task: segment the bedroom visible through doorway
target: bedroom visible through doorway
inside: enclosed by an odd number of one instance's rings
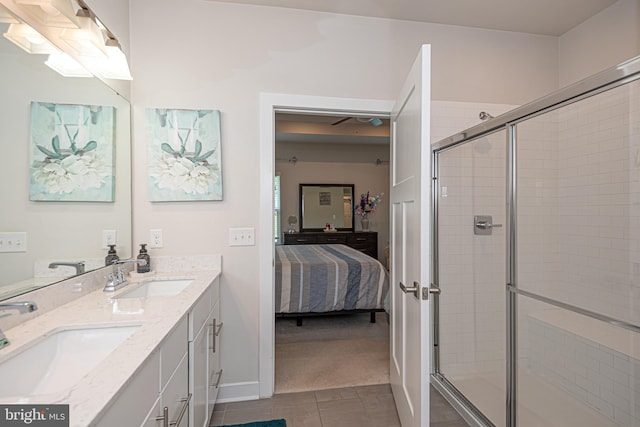
[[[333,245],[344,244],[346,252],[354,247],[372,255],[384,273],[376,277],[375,289],[379,289],[382,301],[383,286],[378,283],[386,275],[389,233],[389,206],[384,197],[389,188],[389,121],[383,116],[363,116],[356,114],[310,114],[286,111],[275,113],[275,163],[274,196],[274,241],[275,245],[296,243],[291,239],[301,240],[316,239],[318,243]],[[324,315],[303,318],[302,325],[298,326],[295,318],[277,316],[275,323],[275,393],[297,392],[373,384],[389,383],[389,327],[386,312],[374,313],[376,323],[370,323],[370,313],[342,314],[321,313]],[[351,201],[350,207],[354,229],[320,233],[300,233],[301,213],[299,184],[353,184],[353,194],[345,197]],[[381,195],[381,199],[373,212],[368,214],[370,233],[363,233],[361,219],[354,212],[362,194],[373,196]],[[296,300],[295,304],[308,297],[312,307],[305,307],[302,311],[331,311],[332,301],[315,302],[308,296],[287,288],[283,293]],[[320,196],[320,209],[331,202],[332,196],[328,193]],[[321,297],[331,298],[343,291],[336,290]],[[358,258],[355,254],[345,252],[345,259]],[[338,281],[332,276],[325,279],[333,285]],[[333,228],[335,214],[326,221]],[[350,286],[363,286],[362,292],[371,292],[364,289],[366,278],[363,283]],[[367,238],[366,247],[364,239],[359,246],[355,239]],[[297,275],[293,284],[302,286]],[[334,305],[340,309],[344,307],[338,302]],[[276,294],[280,297],[278,286],[276,282]],[[317,270],[307,274],[318,275]],[[334,199],[343,197],[334,195]],[[310,245],[303,250],[310,250]]]

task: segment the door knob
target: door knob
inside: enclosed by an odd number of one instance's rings
[[[406,294],[411,293],[417,298],[419,298],[419,287],[420,289],[419,283],[414,281],[413,286],[409,287],[407,287],[401,282],[399,282],[399,285],[402,291]]]

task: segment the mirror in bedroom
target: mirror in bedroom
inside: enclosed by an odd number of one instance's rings
[[[0,224],[0,237],[20,238],[20,247],[11,252],[5,247],[0,255],[0,300],[4,299],[104,266],[107,249],[103,244],[104,232],[115,237],[116,249],[120,258],[131,257],[131,210],[130,107],[129,102],[96,77],[75,78],[64,77],[45,65],[48,55],[26,53],[4,37],[0,37],[0,112],[2,135],[0,139],[4,160],[0,172],[0,189],[2,208]],[[61,181],[50,187],[49,200],[35,200],[34,189],[42,188],[43,183],[34,181],[36,165],[68,170],[69,159],[80,156],[79,151],[97,153],[90,156],[97,163],[108,163],[108,170],[101,175],[109,177],[108,200],[98,201],[99,197],[86,197],[82,200],[69,200],[52,188],[62,189],[64,175],[49,176],[48,186],[57,176]],[[49,134],[41,143],[33,141],[34,132],[47,133],[46,126],[35,126],[33,103],[50,108],[51,122],[65,122],[57,125],[59,137],[56,143]],[[102,132],[96,137],[84,138],[80,125],[64,130],[65,124],[72,120],[78,123],[91,119],[92,124],[97,115],[96,111],[110,111],[109,132]],[[71,119],[62,109],[67,105],[81,106],[92,112]],[[105,133],[109,133],[110,153],[104,156],[93,145],[100,145]],[[0,34],[7,33],[10,24],[0,22]],[[75,137],[77,143],[75,151],[68,143]],[[62,265],[51,267],[52,263],[69,263],[77,265]],[[84,161],[85,170],[91,166]],[[74,171],[82,164],[76,162]]]
[[[340,231],[354,231],[354,225],[353,202],[354,188],[354,184],[299,184],[300,216],[300,231],[320,231],[326,228],[326,224],[330,224],[330,228]]]

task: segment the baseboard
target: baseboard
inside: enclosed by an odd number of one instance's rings
[[[255,381],[256,382],[247,382],[224,384],[221,385],[218,393],[218,397],[215,403],[224,403],[240,401],[255,400],[259,399],[260,391],[259,382]]]

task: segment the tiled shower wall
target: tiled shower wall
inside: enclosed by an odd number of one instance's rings
[[[593,96],[518,125],[518,286],[526,290],[637,325],[640,321],[640,84],[636,82]],[[526,312],[532,304],[519,304],[521,324],[518,339],[520,345],[519,366],[555,385],[617,425],[634,425],[640,421],[640,364],[632,355],[615,351],[593,332],[596,328],[582,328],[580,334],[571,333],[558,326],[531,320]],[[640,343],[639,334],[629,333],[622,344],[633,347]],[[534,317],[545,318],[540,312],[560,309],[537,303]],[[530,155],[536,150],[540,151],[542,163],[537,165]],[[555,121],[548,134],[543,130]],[[544,150],[550,157],[542,156]]]
[[[481,372],[504,373],[504,333],[505,228],[495,228],[492,236],[476,236],[473,232],[473,215],[492,215],[495,224],[505,224],[506,132],[500,132],[474,142],[442,153],[439,158],[439,257],[439,285],[442,290],[440,301],[440,348],[441,371],[451,378],[477,375]],[[515,106],[459,103],[443,103],[432,107],[433,142],[479,123],[478,114],[483,110],[496,116],[513,108]]]
[[[517,130],[517,273],[517,284],[522,289],[636,324],[640,323],[640,83],[635,82],[519,123]],[[505,229],[495,229],[491,240],[473,235],[472,217],[478,214],[494,214],[494,222],[505,224],[506,200],[501,198],[506,189],[506,159],[495,151],[498,146],[506,147],[506,136],[500,133],[444,152],[440,157],[439,231],[440,245],[440,332],[441,370],[449,379],[504,375],[505,303],[506,260],[504,250],[506,243]],[[552,352],[572,354],[572,360],[587,361],[586,366],[576,365],[571,369],[585,376],[559,375],[555,384],[618,425],[625,425],[625,420],[637,420],[640,413],[640,374],[632,356],[621,354],[614,360],[628,360],[629,369],[617,370],[599,360],[589,358],[587,353],[607,354],[615,351],[597,343],[597,338],[572,335],[564,347],[548,342],[539,329],[532,331],[528,311],[559,310],[547,305],[520,304],[518,342],[518,368],[533,367],[532,373],[537,376],[546,360],[559,360]],[[443,105],[440,110],[447,118],[442,137],[463,129],[454,129],[456,105]],[[459,111],[467,116],[466,128],[470,126],[471,106],[461,105]],[[434,104],[432,122],[435,135],[438,131],[438,108]],[[553,375],[545,375],[546,380],[553,384]],[[636,335],[630,345],[640,345]],[[584,347],[585,339],[596,347]],[[590,384],[613,384],[610,388]],[[558,372],[547,365],[546,372]]]
[[[640,179],[640,83],[636,82],[602,93],[518,125],[518,232],[519,286],[576,305],[610,316],[638,323],[640,319]]]

